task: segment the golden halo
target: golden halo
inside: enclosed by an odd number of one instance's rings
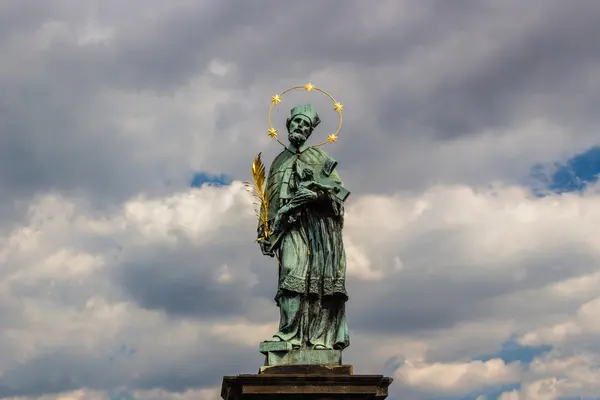
[[[336,131],[328,136],[327,140],[314,146],[315,147],[324,145],[328,143],[332,143],[336,142],[338,137],[337,135],[341,128],[343,120],[342,110],[343,112],[343,105],[336,101],[333,96],[324,90],[316,87],[310,82],[302,86],[295,86],[287,89],[279,94],[272,96],[268,117],[268,123],[269,127],[268,132],[269,136],[274,139],[282,145],[287,148],[279,139],[277,134],[278,130],[273,127],[271,123],[271,114],[274,107],[283,100],[280,98],[287,92],[297,89],[303,89],[309,92],[312,91],[317,91],[322,93],[329,97],[332,101],[334,106],[334,110],[339,113],[339,123]]]

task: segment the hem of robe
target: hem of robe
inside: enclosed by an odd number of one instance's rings
[[[329,278],[311,278],[308,283],[306,279],[289,275],[280,280],[279,287],[278,292],[286,291],[303,294],[305,293],[320,296],[341,295],[348,297],[345,285],[345,278],[327,279]]]
[[[292,309],[287,309],[293,313],[285,319],[281,319],[279,328],[277,333],[273,336],[291,344],[295,348],[310,348],[319,345],[323,346],[327,349],[335,349],[342,350],[350,346],[350,342],[345,313],[343,308],[338,311],[341,312],[337,323],[321,331],[315,331],[310,327],[311,323],[306,321],[304,313],[307,311],[305,307],[310,307],[310,303],[319,303],[325,300],[330,300],[335,297],[345,303],[343,296],[331,296],[321,297],[312,295],[308,297],[308,302],[297,299],[304,296],[304,294],[287,291],[283,293],[293,303],[298,304]],[[309,335],[317,333],[317,335],[310,338],[304,335],[308,332],[304,330],[309,328]]]
[[[315,297],[322,300],[328,298],[336,298],[344,303],[348,301],[349,297],[346,292],[335,292],[327,294],[317,293],[308,293],[282,288],[277,291],[277,295],[273,298],[279,307],[279,299],[283,296],[297,296],[301,297],[304,296],[311,297]]]

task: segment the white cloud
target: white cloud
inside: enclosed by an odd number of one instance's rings
[[[78,36],[77,42],[80,46],[104,44],[104,45],[109,44],[111,40],[114,40],[116,33],[114,27],[102,25],[94,18],[90,17]]]
[[[349,273],[353,290],[348,304],[354,340],[345,360],[376,374],[390,356],[407,360],[396,373],[405,386],[420,392],[471,394],[489,385],[518,381],[523,368],[527,391],[543,393],[541,381],[563,376],[555,386],[568,393],[594,388],[593,359],[584,358],[575,368],[538,360],[525,368],[517,363],[505,364],[502,360],[468,361],[469,357],[493,353],[514,334],[523,333],[523,345],[551,344],[558,346],[573,334],[595,336],[595,265],[588,262],[598,257],[596,234],[600,197],[593,193],[536,199],[520,188],[508,187],[480,191],[465,187],[437,187],[420,194],[356,197],[349,203],[345,233],[349,249]],[[273,333],[278,312],[270,299],[274,291],[273,260],[262,258],[253,241],[255,225],[250,198],[239,181],[228,187],[202,187],[163,198],[135,197],[110,215],[95,213],[84,200],[44,195],[31,204],[27,223],[9,233],[0,251],[3,275],[0,290],[6,321],[0,343],[5,371],[15,362],[32,363],[48,349],[59,349],[101,367],[113,359],[115,374],[106,374],[105,379],[125,385],[158,372],[166,362],[186,365],[198,357],[209,357],[214,340],[256,353],[256,369],[261,363],[256,344]],[[165,279],[174,279],[175,287],[184,287],[178,279],[208,279],[230,296],[244,294],[249,314],[223,314],[216,320],[201,313],[181,317],[165,316],[162,302],[143,309],[144,294],[119,286],[120,275],[156,256],[161,264],[171,258],[159,255],[163,252],[199,255],[204,260],[223,260],[217,263],[178,264],[181,258],[172,257],[173,263],[158,266]],[[563,298],[580,307],[578,315],[548,328],[546,322],[563,318],[564,310],[552,307]],[[403,325],[403,319],[421,316],[444,315],[448,322],[429,320],[422,326]],[[531,297],[550,305],[541,315],[532,300],[514,312],[512,302]],[[367,317],[379,314],[395,327],[367,325]],[[482,290],[493,282],[502,283],[492,291]],[[578,255],[563,267],[564,256]],[[157,273],[147,267],[141,277]],[[134,353],[119,350],[121,342]],[[189,275],[207,269],[208,275]],[[539,260],[531,254],[547,254]],[[265,277],[272,282],[263,287]],[[73,373],[67,365],[64,373]]]
[[[548,378],[525,383],[522,385],[522,389],[505,392],[501,394],[498,400],[554,400],[559,398],[560,394],[557,390],[557,386],[558,380],[555,378]]]
[[[556,345],[562,345],[566,343],[570,343],[577,342],[591,335],[597,335],[600,331],[600,325],[598,321],[600,316],[600,296],[581,305],[574,316],[568,318],[560,323],[548,327],[544,327],[527,333],[520,339],[523,344],[528,345],[541,345],[545,344]]]
[[[159,389],[149,390],[136,390],[132,391],[122,390],[118,390],[108,393],[102,391],[84,390],[80,390],[53,395],[46,395],[35,397],[17,397],[3,398],[0,400],[108,400],[116,399],[121,394],[123,399],[126,394],[130,395],[135,399],[162,400],[190,400],[194,399],[205,400],[220,400],[220,388],[210,388],[195,390],[189,390],[179,393],[174,393]]]
[[[414,364],[407,361],[396,373],[399,383],[426,393],[452,395],[466,395],[476,390],[498,385],[517,382],[520,378],[520,367],[519,363],[506,364],[502,359],[492,359],[487,361],[474,361],[463,363],[436,363],[428,364],[424,363]]]

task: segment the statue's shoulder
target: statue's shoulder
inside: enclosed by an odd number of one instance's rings
[[[287,160],[294,154],[289,151],[290,150],[285,149],[279,153],[274,159],[272,164],[285,162]]]
[[[319,147],[310,147],[306,150],[309,152],[313,155],[316,156],[324,158],[328,158],[329,156],[326,152]]]
[[[275,171],[284,164],[285,164],[288,159],[292,156],[292,153],[286,149],[285,149],[275,157],[271,164],[271,171]]]
[[[305,161],[313,164],[317,164],[326,162],[330,158],[328,154],[320,148],[316,147],[309,147],[302,153],[303,157],[302,157]]]

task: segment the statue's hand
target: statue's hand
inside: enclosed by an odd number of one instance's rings
[[[291,202],[295,206],[301,206],[318,198],[318,194],[313,190],[309,189],[305,186],[300,186],[298,190],[295,194]]]
[[[286,206],[281,207],[279,211],[277,213],[273,223],[273,228],[272,232],[280,232],[282,228],[283,222],[288,215],[290,211],[290,207],[286,205]]]
[[[259,242],[262,254],[266,256],[274,257],[275,256],[275,252],[273,251],[271,243],[267,240],[261,240]]]

